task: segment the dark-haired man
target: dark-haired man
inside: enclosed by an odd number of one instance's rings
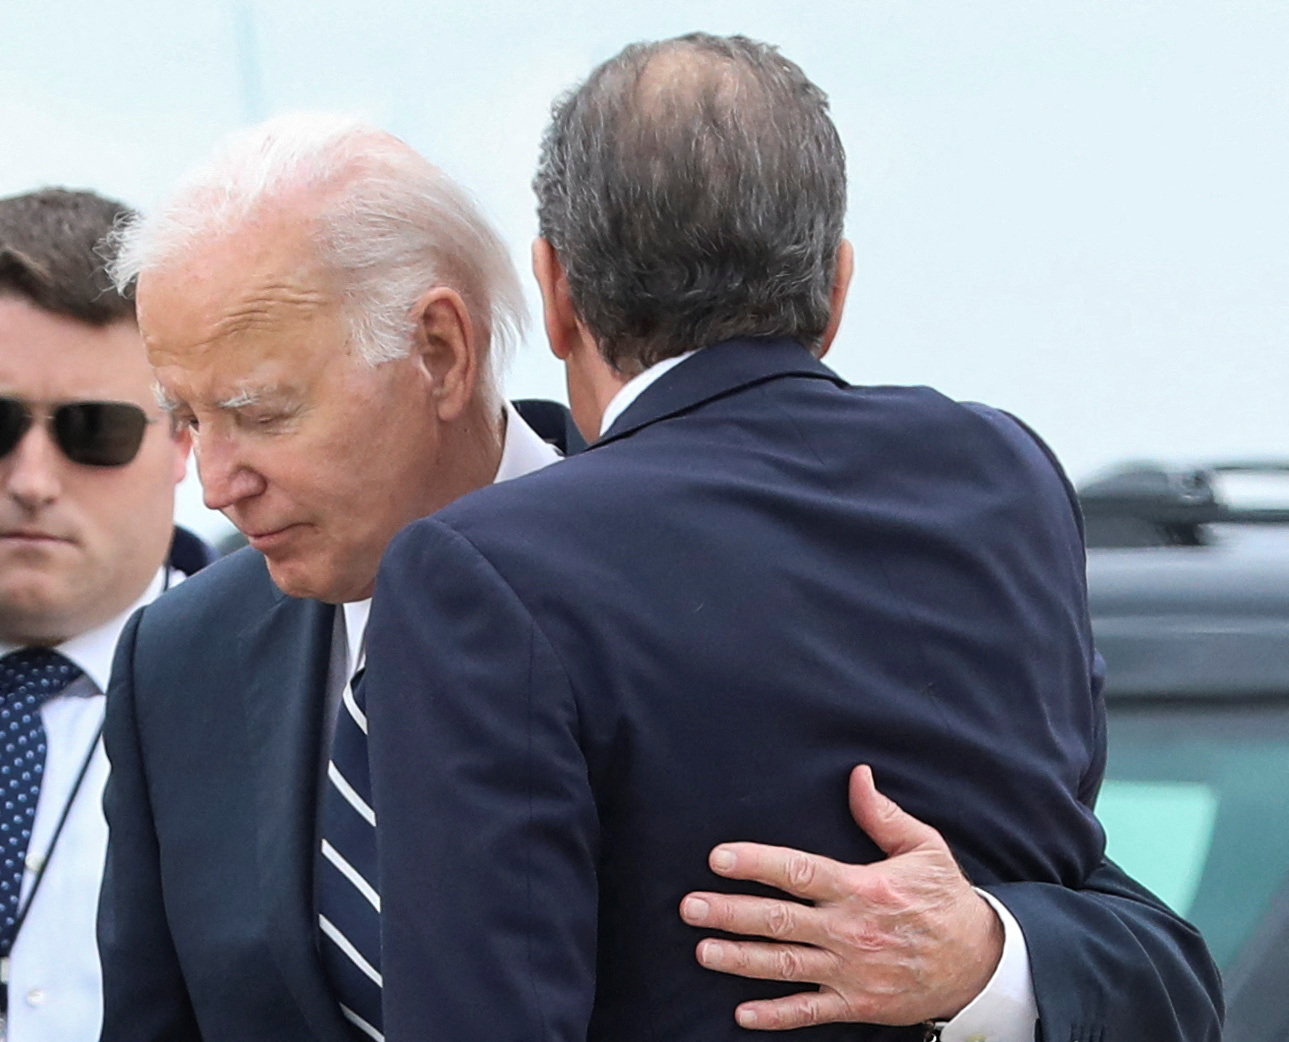
[[[1045,1039],[1216,1039],[1220,1017],[1216,975],[1197,935],[1104,862],[1104,839],[1091,810],[1103,767],[1104,734],[1086,606],[1080,526],[1070,487],[1043,444],[1009,416],[920,389],[852,388],[819,361],[836,334],[852,265],[842,230],[846,191],[843,153],[822,92],[774,49],[743,39],[696,36],[626,48],[556,106],[536,179],[541,237],[533,250],[551,348],[566,365],[572,411],[594,446],[559,466],[468,496],[395,537],[381,567],[368,637],[366,679],[336,736],[336,758],[370,766],[373,803],[353,802],[348,839],[367,870],[348,913],[356,931],[381,911],[380,939],[355,966],[353,994],[381,1015],[389,1042],[495,1039],[700,1040],[747,1037],[730,1010],[775,987],[708,973],[693,961],[694,934],[674,914],[685,892],[710,888],[706,854],[716,841],[739,837],[818,851],[851,863],[913,854],[920,886],[891,931],[850,910],[849,935],[937,960],[882,979],[874,1001],[832,1008],[814,1039],[920,1039],[932,1020],[961,1016],[1000,966],[1006,932],[1026,941]],[[873,839],[858,835],[839,797],[854,763],[867,763],[896,801],[942,832],[894,815],[861,770],[853,795]],[[1024,1000],[1009,1035],[952,1023],[944,1037],[1034,1038],[1036,1015]],[[760,975],[819,982],[796,949]],[[1020,927],[1016,930],[967,885],[948,850]],[[915,914],[938,901],[950,915]]]
[[[113,290],[95,249],[126,207],[91,193],[51,189],[0,199],[0,798],[0,1019],[17,1042],[88,1042],[98,1038],[103,1000],[94,926],[107,834],[100,802],[108,766],[99,740],[114,646],[130,612],[209,560],[208,550],[192,536],[172,528],[174,488],[185,472],[188,438],[174,431],[151,397],[152,379],[134,316],[134,300]]]

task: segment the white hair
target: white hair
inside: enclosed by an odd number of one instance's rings
[[[321,113],[298,113],[281,116],[229,136],[206,161],[188,173],[169,200],[150,215],[124,222],[113,234],[110,276],[122,290],[144,273],[163,267],[208,241],[232,233],[254,218],[303,195],[316,202],[314,235],[321,261],[338,276],[353,349],[372,366],[407,355],[411,345],[412,307],[428,288],[447,285],[460,293],[486,346],[485,385],[495,392],[508,355],[520,337],[526,319],[521,287],[506,247],[467,192],[399,139],[350,117]]]

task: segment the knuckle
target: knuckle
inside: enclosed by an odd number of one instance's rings
[[[705,925],[721,929],[730,929],[734,916],[731,904],[726,898],[714,896],[705,898],[709,907],[704,921]]]
[[[905,881],[894,872],[889,870],[878,870],[854,879],[851,890],[854,897],[879,914],[887,914],[890,910],[904,908],[909,902],[908,888]]]
[[[813,859],[805,854],[795,853],[787,859],[785,867],[785,875],[792,889],[807,889],[812,886],[817,876],[817,869]]]
[[[800,978],[802,971],[802,962],[798,951],[792,947],[784,947],[777,950],[772,957],[775,973],[778,979],[793,981]]]
[[[774,938],[782,938],[790,936],[796,930],[797,920],[797,914],[792,905],[782,902],[776,902],[769,906],[766,912],[764,926],[767,936]]]
[[[890,873],[882,873],[874,876],[870,882],[869,893],[870,900],[879,905],[897,906],[905,903],[905,896],[902,887]]]
[[[724,944],[721,950],[721,960],[719,965],[722,970],[736,974],[749,976],[755,974],[755,960],[753,956],[742,943]]]
[[[810,1017],[810,1010],[806,1002],[807,995],[795,995],[783,999],[768,1006],[763,1016],[767,1027],[776,1030],[785,1030],[808,1026],[814,1022]]]
[[[793,1021],[796,1026],[810,1026],[819,1024],[823,1022],[822,1004],[817,993],[803,993],[797,1000]]]
[[[890,939],[868,919],[859,919],[842,923],[830,931],[830,935],[843,949],[864,955],[868,955],[886,948]]]

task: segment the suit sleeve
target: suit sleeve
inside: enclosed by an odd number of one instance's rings
[[[1220,1039],[1223,1004],[1219,974],[1199,933],[1114,864],[1103,860],[1078,890],[1033,882],[984,887],[1011,910],[1025,935],[1035,996],[1039,1007],[1039,1037],[1047,1042],[1094,1039],[1104,1042],[1206,1042]],[[1104,701],[1105,663],[1095,654],[1091,666],[1095,718],[1094,755],[1080,784],[1078,798],[1089,806],[1094,806],[1107,762]],[[1061,481],[1082,543],[1083,521],[1076,492],[1051,449],[1031,428],[1014,416],[972,404],[974,410],[1010,437],[1013,424],[1042,452]]]
[[[1199,933],[1111,862],[1105,860],[1078,890],[1031,881],[986,887],[1018,920],[1026,939],[1035,995],[1039,1009],[1039,1039],[1045,1042],[1094,1039],[1098,1042],[1220,1042],[1223,1007],[1220,976]]]
[[[108,691],[104,740],[111,767],[103,803],[110,832],[98,919],[98,938],[103,971],[104,1015],[101,1042],[200,1042],[201,1038],[169,932],[163,903],[159,851],[137,729],[135,702],[134,656],[142,610],[129,621],[119,642]]]
[[[368,718],[382,913],[382,963],[385,1037],[391,1042],[433,1038],[441,1042],[584,1040],[594,997],[598,823],[578,734],[578,721],[570,684],[551,646],[513,590],[467,540],[431,518],[406,529],[393,543],[381,566],[368,634],[364,691]]]

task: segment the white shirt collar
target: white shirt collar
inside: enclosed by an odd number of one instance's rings
[[[516,478],[540,469],[561,458],[557,450],[541,438],[524,420],[515,408],[507,401],[504,406],[505,414],[505,429],[501,459],[494,479],[494,483]]]
[[[91,680],[100,692],[107,691],[116,644],[126,623],[134,611],[155,599],[166,587],[166,569],[162,568],[157,574],[142,595],[126,610],[105,624],[67,640],[54,649],[71,661]],[[0,641],[0,656],[19,650],[20,646]],[[183,573],[170,569],[170,586],[176,585],[183,577]]]
[[[352,674],[362,662],[363,642],[372,601],[368,598],[360,601],[348,602],[341,604],[344,620],[348,654],[346,674]]]
[[[510,403],[505,402],[505,428],[501,458],[493,484],[537,471],[561,458],[557,450],[545,441],[531,428]],[[362,643],[370,611],[371,599],[342,604],[348,653],[349,672],[353,671],[361,661]]]
[[[651,385],[667,372],[697,352],[690,351],[680,355],[665,359],[657,363],[638,374],[621,387],[606,406],[600,427],[600,438],[604,435],[621,414]]]

